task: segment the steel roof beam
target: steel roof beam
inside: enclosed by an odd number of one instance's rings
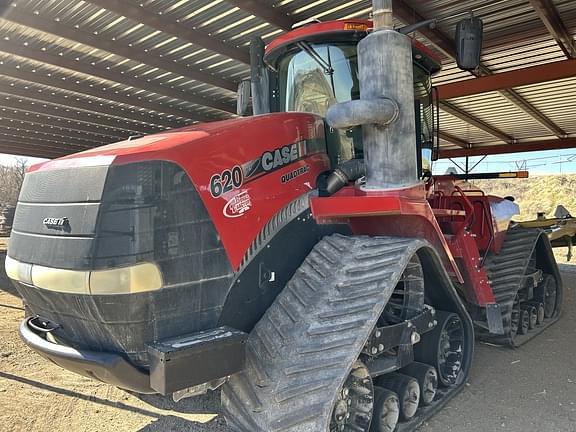
[[[56,79],[38,72],[32,72],[12,67],[4,63],[0,69],[0,75],[35,84],[39,84],[56,89],[73,92],[85,96],[91,96],[100,100],[77,101],[73,98],[60,97],[51,94],[42,96],[42,92],[33,92],[31,88],[24,85],[18,88],[20,92],[29,89],[35,96],[28,96],[35,99],[65,100],[64,105],[91,111],[144,123],[152,123],[169,127],[176,127],[183,124],[181,120],[151,117],[150,112],[154,112],[156,115],[165,114],[180,118],[191,119],[190,112],[174,108],[140,99],[133,95],[128,96],[120,93],[116,93],[112,90],[107,91],[92,87],[83,82],[77,83],[75,79]],[[137,108],[144,108],[150,111],[141,111],[134,113],[118,108],[114,110],[107,109],[103,103],[110,104],[114,102]]]
[[[86,150],[92,147],[72,145],[74,144],[66,144],[53,141],[43,140],[28,138],[25,139],[2,134],[0,134],[0,147],[5,143],[9,142],[14,146],[26,147],[33,146],[42,149],[46,149],[58,151],[69,152],[78,152]]]
[[[237,89],[237,84],[210,74],[195,70],[177,63],[164,60],[151,53],[147,53],[143,51],[125,45],[118,41],[109,40],[102,37],[93,35],[82,30],[67,26],[60,22],[45,20],[28,12],[22,12],[13,7],[3,18],[21,25],[29,27],[67,39],[81,43],[140,63],[145,64],[200,82],[227,89],[235,92]]]
[[[39,135],[25,130],[18,131],[18,133],[13,133],[9,130],[5,133],[6,128],[0,126],[0,142],[5,141],[9,141],[22,144],[24,146],[32,144],[39,144],[42,146],[50,146],[54,148],[60,148],[70,153],[76,153],[94,148],[97,145],[83,144],[78,144],[69,140],[64,142],[60,141],[54,141],[40,137]]]
[[[82,73],[89,76],[93,76],[113,82],[118,83],[151,92],[171,98],[196,104],[202,106],[208,106],[213,108],[235,114],[236,110],[232,105],[208,99],[179,90],[167,87],[138,78],[130,77],[117,71],[109,70],[87,64],[69,59],[64,56],[57,56],[44,51],[38,50],[22,45],[18,45],[4,40],[0,40],[0,51],[22,57],[74,71]],[[199,120],[206,121],[214,120],[214,118],[201,115],[195,115]],[[192,115],[188,115],[189,119],[194,117]]]
[[[516,142],[514,138],[495,127],[488,124],[471,115],[465,111],[448,102],[442,102],[440,105],[440,109],[453,116],[481,130],[509,144]]]
[[[441,131],[438,132],[440,139],[441,139],[450,143],[458,146],[462,148],[468,148],[472,145],[470,143],[455,136],[445,132]]]
[[[523,97],[513,90],[500,90],[501,95],[525,112],[531,116],[549,130],[553,132],[558,138],[564,138],[568,136],[566,132],[531,104]]]
[[[14,127],[14,125],[6,126],[0,124],[0,140],[5,139],[13,141],[31,142],[35,140],[39,142],[56,143],[60,144],[63,148],[70,146],[77,147],[76,151],[84,150],[92,148],[96,145],[92,142],[68,137],[56,136],[46,136],[48,134],[37,131],[31,131],[24,129]]]
[[[568,31],[554,3],[550,0],[529,0],[535,11],[546,27],[548,31],[556,41],[568,59],[569,58],[576,58],[576,43]]]
[[[141,23],[153,28],[214,52],[239,61],[246,64],[250,63],[249,53],[242,49],[227,44],[209,35],[205,32],[192,29],[190,25],[183,24],[148,11],[141,6],[136,5],[130,0],[89,0],[90,3],[118,14],[138,23]]]
[[[567,149],[576,147],[576,137],[571,138],[555,139],[549,139],[527,142],[521,142],[511,145],[500,145],[480,147],[478,145],[468,149],[441,150],[439,155],[441,159],[471,156],[496,155],[496,154],[515,153],[537,151],[552,150]]]
[[[418,32],[431,42],[436,48],[444,53],[448,57],[452,59],[456,59],[456,53],[455,44],[453,40],[439,30],[425,27],[418,29]],[[428,19],[424,17],[402,0],[393,0],[393,12],[395,17],[399,20],[408,25],[424,21]]]
[[[104,131],[108,128],[120,132],[135,134],[157,132],[151,128],[118,126],[119,122],[108,117],[97,115],[93,115],[88,112],[74,110],[67,107],[41,101],[33,100],[10,94],[11,87],[0,84],[0,107],[7,108],[38,114],[74,122],[87,127],[96,127],[96,130]]]
[[[4,140],[22,144],[37,144],[41,147],[46,146],[55,148],[70,149],[72,146],[74,151],[82,151],[88,149],[93,148],[93,145],[83,143],[79,143],[73,140],[64,142],[60,141],[57,139],[50,139],[31,137],[17,135],[7,132],[0,128],[0,143]]]
[[[33,145],[33,146],[20,145],[17,143],[12,143],[14,142],[0,140],[0,153],[16,155],[24,155],[29,157],[44,158],[51,159],[63,156],[68,154],[65,150],[53,149],[48,148],[40,149]]]
[[[39,119],[25,119],[21,116],[15,115],[11,115],[10,113],[0,112],[0,126],[11,128],[17,130],[21,130],[44,135],[50,135],[53,137],[58,137],[65,140],[71,138],[75,138],[86,141],[89,143],[98,143],[102,144],[120,140],[118,138],[96,136],[89,133],[65,128],[59,126],[55,126]]]
[[[129,136],[131,132],[125,131],[121,132],[117,131],[109,131],[107,127],[102,127],[89,123],[79,122],[75,120],[58,117],[51,114],[47,114],[28,111],[21,108],[13,108],[11,102],[2,101],[0,104],[0,118],[7,118],[32,122],[50,127],[56,127],[65,130],[81,132],[87,133],[109,138],[123,138]]]
[[[499,90],[500,93],[513,104],[540,123],[559,137],[565,137],[567,133],[559,127],[535,108],[519,94],[513,90]],[[422,28],[417,31],[426,38],[438,49],[454,60],[456,59],[455,41],[437,29]],[[393,0],[393,5],[394,15],[401,21],[407,24],[413,24],[427,19],[421,15],[408,5],[402,0]],[[476,76],[491,75],[494,73],[486,65],[481,64],[478,71],[472,74]]]
[[[568,78],[576,76],[576,59],[571,59],[529,67],[521,69],[484,76],[473,79],[444,84],[437,87],[439,98],[443,100],[468,96],[517,87],[562,79]]]
[[[268,4],[270,3],[259,0],[225,0],[226,2],[235,6],[281,29],[286,30],[291,30],[293,26],[297,21],[277,8]]]

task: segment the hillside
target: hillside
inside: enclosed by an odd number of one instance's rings
[[[521,209],[521,215],[515,220],[526,220],[535,219],[537,212],[545,212],[548,217],[552,217],[557,205],[561,204],[565,206],[567,210],[576,216],[576,174],[566,175],[534,176],[527,179],[487,180],[475,181],[474,185],[485,191],[486,193],[498,196],[514,196]]]
[[[515,220],[528,220],[535,219],[538,212],[545,212],[547,217],[553,217],[557,205],[563,205],[570,213],[576,217],[576,174],[569,175],[558,175],[536,176],[526,179],[492,180],[475,181],[474,185],[483,190],[488,194],[499,196],[513,196],[520,207],[521,213]],[[554,248],[556,258],[559,263],[566,263],[566,248]],[[575,255],[569,264],[576,264],[576,248],[572,251]]]

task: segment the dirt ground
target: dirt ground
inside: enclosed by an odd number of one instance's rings
[[[6,283],[2,281],[0,277],[0,328],[0,431],[17,432],[41,430],[73,432],[197,431],[214,432],[228,431],[218,414],[218,394],[173,404],[155,396],[143,400],[127,392],[72,374],[50,363],[26,348],[17,335],[17,327],[23,315],[20,301]],[[496,431],[519,432],[533,431],[546,432],[576,432],[576,337],[572,318],[576,313],[576,272],[564,273],[567,297],[564,315],[560,322],[518,350],[502,349],[479,344],[470,381],[466,388],[439,413],[421,428],[421,432],[481,432]]]

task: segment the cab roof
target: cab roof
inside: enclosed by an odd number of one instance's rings
[[[327,36],[333,34],[338,34],[349,33],[352,38],[360,39],[373,30],[373,24],[371,20],[338,20],[325,22],[307,24],[286,33],[273,40],[266,48],[266,56],[274,55],[278,49],[283,48],[293,43],[313,37],[320,36]],[[441,61],[436,54],[419,41],[413,38],[412,43],[413,48],[422,55],[429,58],[437,66],[431,68],[433,74],[441,69]]]

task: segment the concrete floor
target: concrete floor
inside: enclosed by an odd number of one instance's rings
[[[564,283],[565,299],[563,315],[560,321],[533,340],[517,349],[504,349],[477,343],[475,359],[469,383],[463,392],[447,404],[445,408],[420,429],[421,432],[481,432],[496,431],[519,432],[576,432],[576,329],[574,325],[576,314],[576,266],[562,266]]]
[[[183,401],[178,406],[155,397],[142,399],[125,392],[75,375],[60,369],[29,351],[16,336],[16,328],[23,312],[17,309],[20,301],[8,291],[0,292],[0,408],[0,430],[18,432],[28,430],[121,432],[144,431],[189,431],[224,432],[228,429],[218,415],[218,395]],[[465,389],[438,414],[420,428],[420,432],[481,432],[496,431],[519,432],[533,431],[544,432],[576,432],[576,336],[572,317],[576,316],[576,267],[563,267],[566,298],[562,320],[534,340],[517,350],[497,348],[478,343],[471,377]],[[0,288],[8,287],[0,280]]]

